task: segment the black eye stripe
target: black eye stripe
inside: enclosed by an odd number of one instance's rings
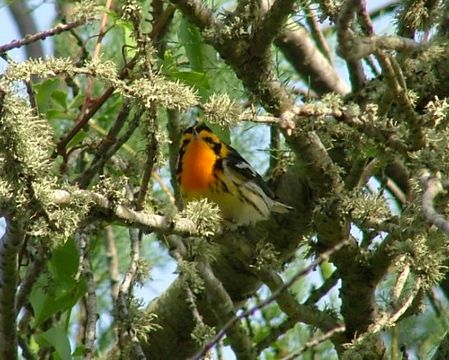
[[[190,139],[184,139],[181,145],[181,149],[185,149],[186,146],[190,143]]]
[[[216,144],[216,140],[215,142],[214,139],[211,137],[207,136],[203,138],[204,141],[210,144]]]
[[[220,143],[212,143],[214,144],[213,147],[214,152],[218,155],[220,155],[221,150],[222,146],[222,144]]]

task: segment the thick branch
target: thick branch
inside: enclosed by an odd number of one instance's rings
[[[271,44],[289,15],[293,11],[294,0],[276,0],[264,15],[259,25],[254,32],[251,47],[252,52],[260,56],[265,54]]]
[[[24,239],[25,233],[18,222],[12,219],[6,218],[7,223],[5,232],[0,239],[0,358],[5,359],[17,359],[17,349],[18,345],[16,323],[17,314],[15,300],[18,279],[17,264],[17,255]]]
[[[210,266],[205,260],[201,260],[198,267],[201,276],[205,283],[207,295],[211,297],[211,301],[215,304],[213,311],[215,312],[219,324],[223,325],[234,316],[235,310],[232,300],[220,281],[217,279]],[[250,339],[241,326],[240,322],[236,322],[226,330],[226,334],[230,341],[232,347],[238,359],[255,359],[256,357],[255,352]],[[201,358],[205,354],[204,350],[200,357]]]
[[[85,190],[79,190],[72,193],[64,190],[55,190],[52,195],[52,200],[55,204],[62,205],[68,205],[76,199],[83,198],[88,202],[94,203],[91,210],[96,210],[100,212],[107,213],[113,220],[128,224],[132,224],[146,231],[155,231],[163,233],[171,233],[195,235],[197,233],[195,225],[193,222],[187,219],[178,219],[175,221],[165,216],[135,211],[128,207],[115,203],[102,195],[97,193]]]
[[[343,248],[348,242],[342,242],[323,254],[304,269],[297,272],[285,283],[281,282],[279,277],[275,275],[261,272],[260,274],[268,283],[272,292],[270,296],[255,306],[228,320],[221,330],[212,341],[208,343],[201,353],[196,355],[195,359],[198,360],[222,338],[228,329],[235,325],[239,320],[251,315],[266,306],[276,301],[278,301],[280,305],[287,313],[296,312],[295,307],[299,306],[290,295],[285,295],[285,291],[289,289],[297,280],[306,275],[314,268],[326,260],[333,254]],[[336,324],[331,317],[326,317],[323,312],[320,317],[316,318],[317,313],[311,314],[301,314],[300,316],[302,320],[309,317],[310,321],[317,326],[322,326],[326,328],[329,326],[328,330],[334,328]]]
[[[340,94],[345,94],[349,92],[349,86],[343,81],[324,55],[317,49],[316,45],[312,40],[307,30],[299,26],[297,29],[283,32],[276,38],[275,43],[278,48],[282,51],[284,55],[298,73],[301,74],[307,84],[310,84],[310,87],[319,94],[334,92]]]
[[[210,28],[217,28],[220,24],[216,18],[213,14],[212,10],[210,9],[201,2],[196,0],[173,0],[172,2],[201,30],[204,30]]]
[[[422,210],[425,217],[428,221],[436,226],[441,230],[447,234],[449,234],[449,220],[447,219],[436,211],[434,203],[435,198],[441,193],[443,192],[443,187],[440,179],[436,177],[432,177],[428,171],[425,171],[420,178],[424,191],[422,198]]]

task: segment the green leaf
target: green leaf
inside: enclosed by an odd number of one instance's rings
[[[35,338],[37,343],[42,346],[50,346],[54,348],[57,356],[63,360],[71,360],[71,349],[69,340],[67,335],[65,331],[62,327],[54,327],[43,333],[37,334],[36,333]]]
[[[85,99],[85,95],[80,93],[74,97],[71,101],[68,106],[69,109],[77,109],[84,103]]]
[[[73,113],[68,113],[68,112],[55,109],[49,109],[46,114],[47,115],[47,119],[51,121],[69,120],[73,120],[74,118]]]
[[[84,278],[80,281],[74,280],[77,273],[79,264],[79,255],[75,243],[73,239],[69,239],[65,244],[55,249],[51,258],[48,263],[48,267],[50,275],[50,279],[46,278],[40,278],[36,286],[34,287],[30,297],[35,316],[35,321],[34,326],[37,327],[54,314],[61,311],[62,312],[68,310],[76,304],[80,297],[84,295],[86,291],[86,284]]]
[[[325,261],[320,265],[320,269],[322,274],[323,279],[327,279],[331,276],[334,271],[334,269],[332,265],[327,261]]]
[[[79,144],[88,136],[88,132],[84,130],[80,130],[82,131],[77,132],[75,136],[70,140],[67,146],[67,148],[73,147]]]
[[[74,351],[73,350],[72,357],[82,357],[84,355],[85,347],[81,345],[79,345],[79,347],[78,345]]]
[[[49,271],[53,276],[55,280],[62,279],[73,279],[74,275],[77,273],[79,265],[79,254],[74,239],[70,238],[61,246],[57,247],[54,251],[52,256],[48,264]]]
[[[137,44],[134,37],[134,32],[133,25],[128,21],[122,19],[118,19],[115,23],[118,27],[122,29],[124,37],[125,48],[127,56],[131,58],[134,57],[137,51]]]
[[[183,17],[180,23],[180,28],[178,34],[178,36],[183,45],[185,49],[186,55],[189,60],[192,70],[200,72],[204,71],[203,52],[202,47],[204,46],[202,43],[201,35],[197,28],[188,21],[187,19]]]
[[[72,308],[85,293],[87,288],[85,280],[83,279],[78,282],[74,280],[70,282],[66,281],[60,281],[52,288],[44,290],[43,286],[35,286],[30,296],[31,304],[35,315],[34,324],[35,329],[48,319],[54,314],[58,312],[62,312],[71,308]]]
[[[59,105],[61,108],[62,109],[67,109],[67,92],[59,90],[54,90],[51,96],[51,98],[55,101],[53,102],[55,105]]]
[[[187,85],[195,88],[200,91],[203,90],[209,90],[210,88],[209,79],[208,75],[202,72],[190,71],[176,71],[169,74],[174,78],[179,80]]]
[[[57,90],[60,86],[60,82],[58,78],[45,80],[37,84],[34,84],[33,87],[35,93],[35,97],[36,103],[40,113],[46,113],[50,107],[51,99],[53,92]]]

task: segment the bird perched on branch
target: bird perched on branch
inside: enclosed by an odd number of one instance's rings
[[[232,222],[237,225],[244,225],[267,219],[271,212],[284,213],[294,209],[278,201],[273,192],[262,178],[242,156],[234,149],[225,143],[202,122],[187,129],[182,136],[177,167],[177,177],[183,198],[186,202],[206,198],[219,206],[224,219]]]

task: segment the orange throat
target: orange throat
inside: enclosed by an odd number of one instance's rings
[[[213,150],[202,140],[194,137],[187,148],[183,158],[181,182],[181,187],[184,192],[200,192],[208,189],[210,184],[214,179],[213,170],[214,172],[214,165],[217,157]]]

